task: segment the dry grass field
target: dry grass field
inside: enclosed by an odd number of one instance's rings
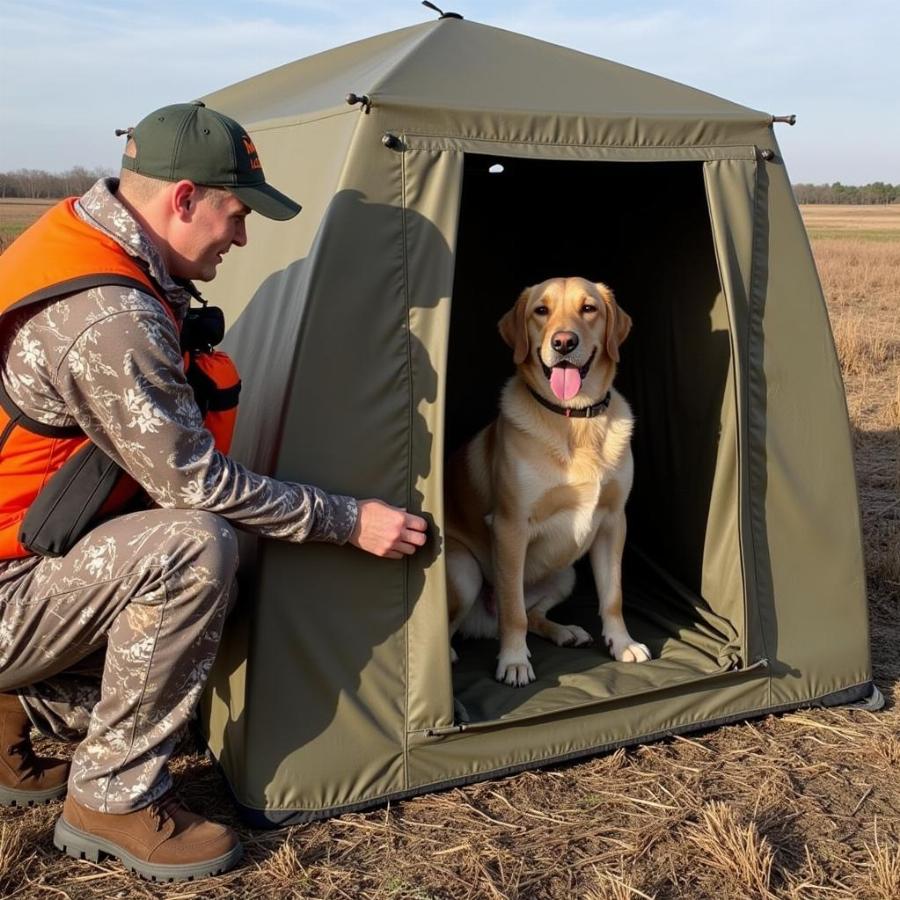
[[[822,238],[852,238],[888,242],[900,239],[900,205],[869,206],[835,205],[822,204],[803,207],[804,220],[810,237],[814,240]]]
[[[0,811],[0,896],[91,898],[416,898],[615,898],[795,898],[900,899],[900,564],[900,209],[832,207],[804,209],[833,322],[853,426],[865,539],[875,679],[888,701],[883,712],[807,710],[726,727],[557,767],[419,798],[369,812],[274,832],[242,831],[248,856],[239,870],[215,880],[161,887],[131,879],[117,864],[74,863],[52,848],[52,827],[60,807]],[[238,826],[219,776],[201,754],[179,754],[173,765],[186,801]]]
[[[34,200],[1,198],[0,203],[0,252],[16,236],[51,206],[56,201],[48,200]]]

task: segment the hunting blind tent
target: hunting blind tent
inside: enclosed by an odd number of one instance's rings
[[[710,725],[808,704],[841,704],[877,695],[871,682],[859,517],[842,383],[811,252],[773,131],[772,116],[630,68],[480,24],[447,17],[300,60],[212,94],[205,100],[247,126],[271,181],[304,204],[303,213],[287,224],[251,217],[249,248],[228,257],[207,296],[224,308],[230,325],[224,346],[237,358],[245,387],[233,453],[254,469],[359,497],[378,497],[427,516],[432,531],[428,547],[409,560],[387,562],[345,547],[248,541],[242,551],[243,600],[229,623],[204,706],[208,740],[246,817],[260,825],[298,821]],[[529,637],[538,681],[517,689],[493,681],[496,641],[466,641],[454,666],[449,657],[443,545],[443,467],[447,454],[491,419],[513,361],[495,325],[525,286],[562,274],[607,282],[633,320],[616,384],[635,410],[635,469],[624,570],[625,615],[633,635],[652,649],[652,662],[615,663],[603,649],[592,581],[581,571],[574,595],[556,614],[593,632],[595,645],[571,650]]]

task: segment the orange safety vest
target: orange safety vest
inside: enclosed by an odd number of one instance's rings
[[[22,557],[37,552],[58,556],[70,544],[66,541],[44,545],[20,534],[24,520],[39,499],[47,511],[41,517],[60,516],[59,496],[48,497],[54,484],[57,496],[63,469],[68,479],[90,494],[74,515],[70,503],[64,514],[73,521],[63,524],[66,537],[98,518],[114,514],[139,493],[140,487],[86,437],[78,426],[48,426],[25,415],[14,403],[0,381],[0,559]],[[180,331],[180,325],[159,288],[140,261],[128,254],[114,239],[81,220],[74,211],[76,198],[69,198],[54,206],[0,255],[0,333],[7,327],[12,314],[28,306],[102,286],[132,287],[157,298]],[[217,351],[196,353],[192,347],[185,357],[188,379],[200,399],[200,389],[209,381],[214,387],[202,404],[205,425],[213,432],[217,447],[227,454],[236,415],[240,379],[229,357]]]

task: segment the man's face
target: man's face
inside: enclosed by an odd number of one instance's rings
[[[217,267],[233,244],[240,247],[247,243],[245,220],[251,210],[235,196],[225,191],[197,191],[187,200],[189,216],[179,222],[175,232],[170,238],[170,247],[173,252],[169,267],[172,275],[193,280],[210,281],[215,277]]]

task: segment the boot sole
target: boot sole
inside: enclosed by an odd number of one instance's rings
[[[102,855],[114,857],[132,872],[147,880],[159,882],[167,882],[199,879],[223,873],[235,867],[243,855],[243,848],[240,843],[220,857],[197,863],[173,864],[152,864],[135,857],[116,844],[75,828],[61,817],[57,820],[54,832],[54,844],[56,848],[77,859],[86,859],[93,862],[99,862]]]
[[[56,787],[39,791],[22,790],[8,787],[0,787],[0,807],[25,807],[45,804],[64,797],[67,791],[67,783],[63,784]]]

